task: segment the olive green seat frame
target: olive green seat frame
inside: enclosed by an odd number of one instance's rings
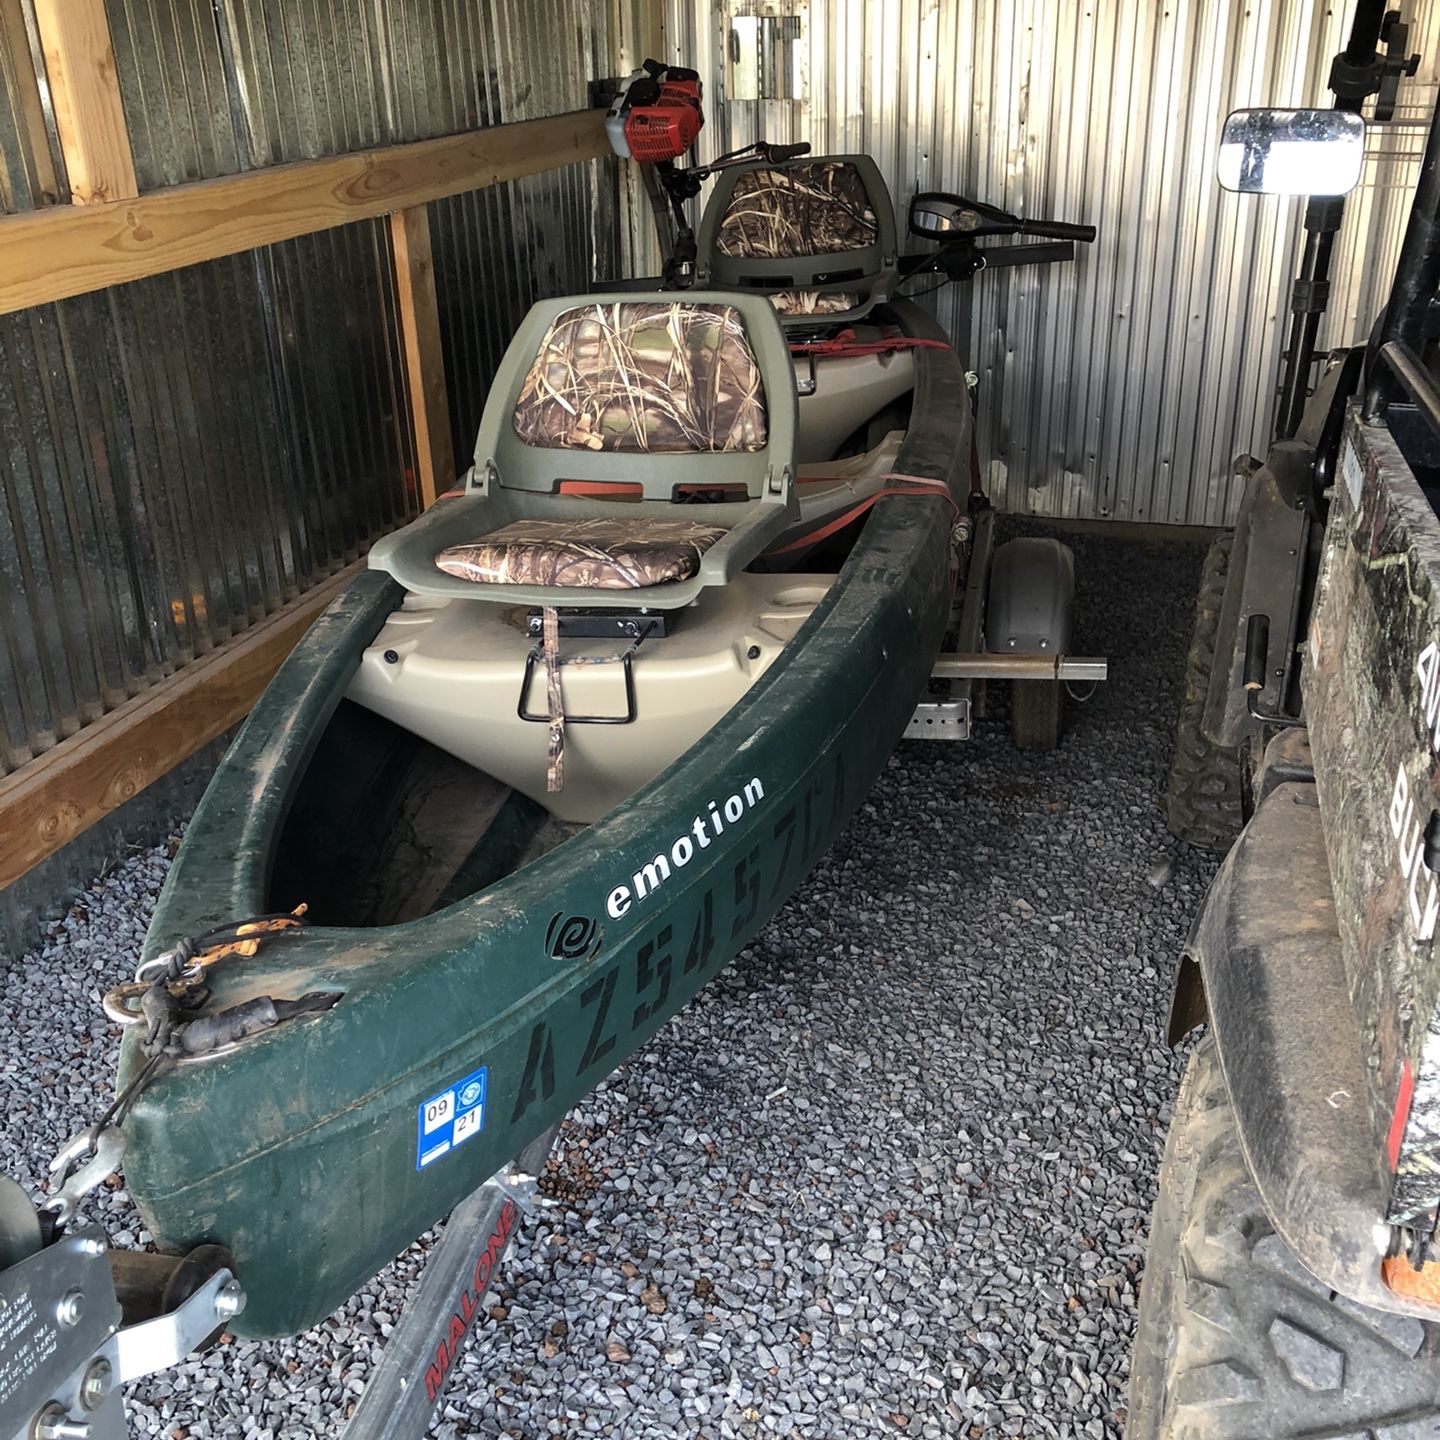
[[[462,496],[441,501],[410,526],[380,540],[369,552],[369,568],[387,572],[408,591],[421,596],[535,606],[631,609],[642,607],[669,609],[689,605],[705,587],[725,585],[800,516],[794,483],[797,405],[791,358],[775,309],[765,296],[713,291],[613,292],[546,299],[532,306],[507,348],[489,392]],[[639,303],[724,306],[739,312],[764,389],[767,442],[755,451],[652,453],[529,446],[516,432],[513,415],[528,374],[554,321],[574,309]],[[435,556],[447,548],[477,540],[517,520],[615,520],[685,520],[718,527],[727,532],[700,557],[698,573],[684,580],[624,589],[485,583],[449,575],[438,568]],[[633,503],[556,493],[562,480],[641,486],[641,498]],[[724,503],[675,501],[678,485],[708,489],[744,486],[748,499]]]
[[[697,230],[697,284],[770,294],[788,290],[827,292],[859,291],[864,297],[861,305],[846,311],[823,315],[808,313],[781,316],[786,328],[806,328],[858,320],[891,297],[898,280],[898,236],[892,199],[878,167],[871,157],[862,154],[808,155],[784,162],[761,161],[720,171]],[[720,254],[716,244],[719,228],[730,207],[736,185],[743,175],[759,170],[782,170],[824,163],[849,165],[858,173],[876,218],[876,241],[873,245],[843,251],[792,257],[743,257]],[[849,279],[821,279],[837,271],[851,274]]]

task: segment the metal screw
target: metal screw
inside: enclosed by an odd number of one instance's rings
[[[33,1440],[87,1440],[91,1432],[91,1425],[87,1422],[71,1421],[65,1408],[58,1402],[51,1402],[36,1415],[32,1428]]]
[[[398,663],[400,658],[398,652],[393,649],[387,649],[384,653],[383,657],[386,663],[393,665]]]
[[[749,659],[753,661],[761,657],[761,648],[757,645],[751,645],[748,649],[747,654]]]
[[[59,1323],[68,1327],[72,1327],[79,1323],[84,1311],[84,1292],[78,1289],[72,1289],[63,1295],[57,1303],[56,1314]]]
[[[97,1357],[86,1370],[81,1382],[80,1397],[82,1408],[88,1411],[98,1409],[110,1392],[113,1381],[113,1371],[109,1362],[103,1357]]]
[[[96,1236],[77,1236],[75,1243],[80,1254],[91,1257],[98,1257],[105,1253],[106,1247],[105,1242]]]
[[[239,1315],[245,1307],[246,1295],[238,1281],[232,1279],[217,1292],[214,1303],[216,1316],[223,1320],[229,1320]]]

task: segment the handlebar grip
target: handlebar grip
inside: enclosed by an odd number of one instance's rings
[[[1019,232],[1023,235],[1061,240],[1071,240],[1086,243],[1094,242],[1097,234],[1096,226],[1037,220],[1023,220]]]
[[[789,145],[782,145],[770,144],[765,147],[767,158],[773,162],[785,161],[810,153],[811,145],[805,142]]]

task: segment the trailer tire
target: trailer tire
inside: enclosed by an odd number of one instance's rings
[[[1202,723],[1212,674],[1233,536],[1228,534],[1213,541],[1204,562],[1196,607],[1195,622],[1187,659],[1185,689],[1177,725],[1175,751],[1168,786],[1167,819],[1170,832],[1193,845],[1224,854],[1230,848],[1244,824],[1244,763],[1241,748],[1215,745],[1203,734]]]
[[[1207,1038],[1192,1055],[1181,1084],[1162,1162],[1132,1357],[1126,1440],[1275,1440],[1323,1434],[1366,1440],[1419,1440],[1440,1428],[1440,1326],[1365,1309],[1336,1296],[1299,1266],[1269,1224],[1246,1165],[1214,1044]]]
[[[1035,751],[1053,751],[1058,749],[1063,731],[1064,711],[1064,687],[1061,681],[1039,680],[1017,680],[1012,682],[1011,705],[1011,729],[1013,742],[1017,749]]]

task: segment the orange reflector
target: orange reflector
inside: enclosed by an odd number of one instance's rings
[[[558,487],[558,494],[615,500],[629,498],[643,497],[643,485],[635,482],[597,482],[573,480],[562,480]]]
[[[1440,1260],[1428,1260],[1418,1272],[1406,1257],[1402,1255],[1388,1258],[1383,1262],[1382,1273],[1387,1286],[1398,1295],[1423,1303],[1440,1306]]]

